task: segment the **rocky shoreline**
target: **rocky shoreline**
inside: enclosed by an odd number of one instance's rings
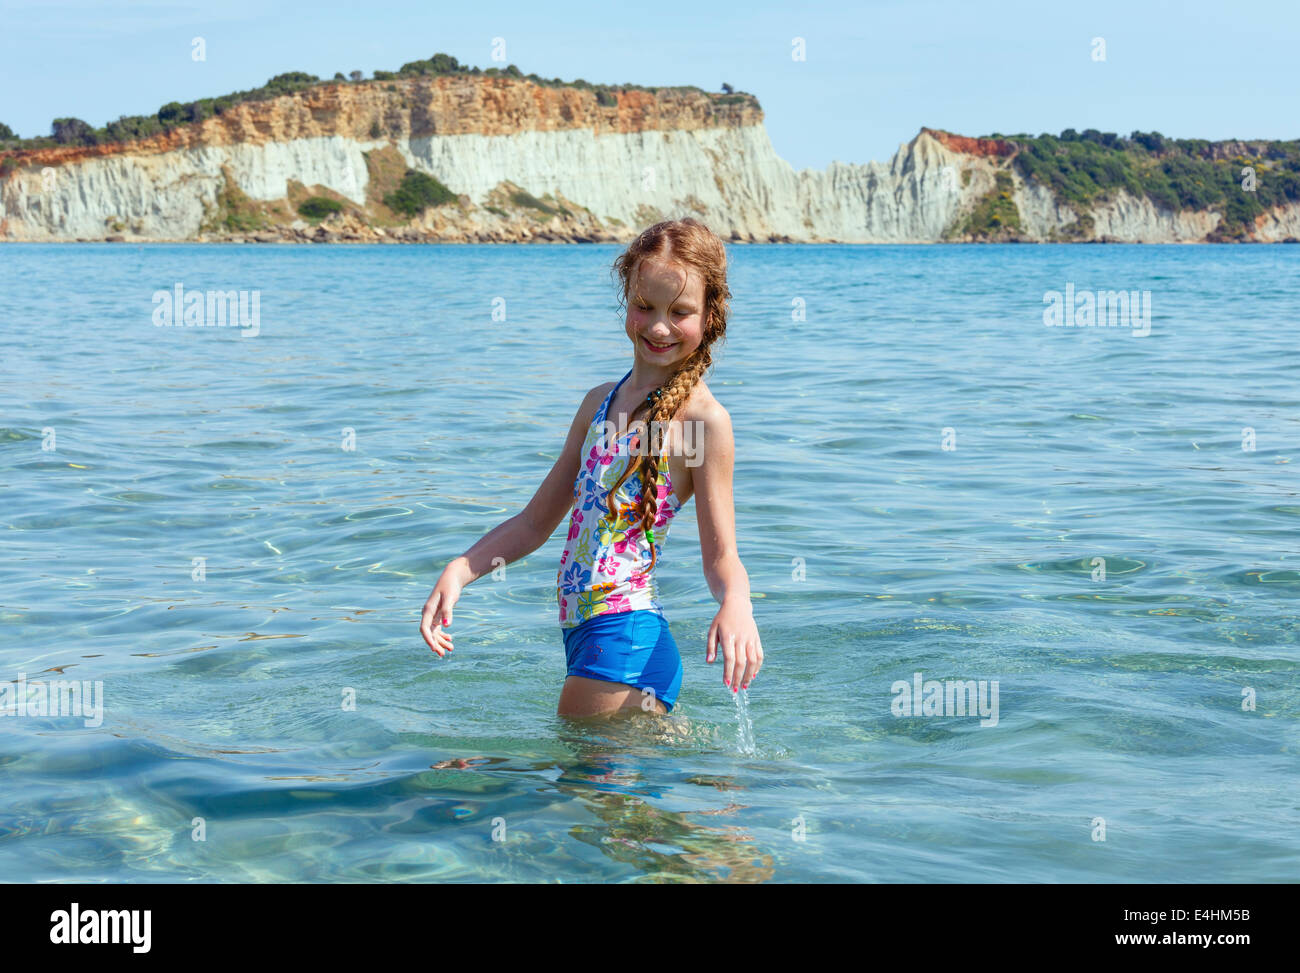
[[[328,218],[317,223],[299,220],[287,225],[264,228],[250,232],[206,232],[190,238],[162,239],[126,233],[114,233],[99,237],[79,237],[66,242],[250,244],[472,244],[499,243],[626,244],[632,239],[629,235],[614,228],[597,226],[586,220],[558,219],[541,226],[520,225],[517,221],[495,221],[496,225],[486,225],[478,221],[452,221],[440,219],[431,224],[390,227],[373,226],[349,214]],[[730,243],[795,243],[790,237],[774,235],[763,238],[732,231]]]

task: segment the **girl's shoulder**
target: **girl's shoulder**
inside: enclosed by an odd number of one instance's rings
[[[604,383],[591,388],[588,392],[583,404],[584,410],[588,412],[589,421],[594,420],[596,414],[606,398],[612,393],[619,383],[615,380]]]
[[[697,421],[709,424],[729,420],[729,413],[715,397],[702,378],[696,384],[686,402],[678,414],[678,418],[685,421]]]

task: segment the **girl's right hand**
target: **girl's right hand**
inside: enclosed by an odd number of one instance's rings
[[[452,636],[442,630],[443,625],[451,625],[454,605],[458,600],[464,586],[445,571],[423,607],[420,631],[430,649],[441,658],[445,658],[446,653],[453,650]]]

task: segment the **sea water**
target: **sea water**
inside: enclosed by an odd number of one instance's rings
[[[1297,784],[1300,564],[1300,246],[731,246],[731,319],[707,384],[733,417],[737,538],[766,660],[742,699],[703,658],[716,606],[702,574],[696,500],[681,510],[658,568],[662,603],[685,661],[685,683],[673,714],[584,724],[555,717],[565,667],[553,586],[564,534],[468,587],[455,611],[456,653],[439,661],[418,634],[419,610],[445,564],[527,503],[553,464],[584,393],[625,373],[633,354],[609,280],[614,246],[238,246],[85,244],[0,247],[0,678],[101,687],[102,721],[72,715],[0,714],[0,877],[7,881],[1294,881],[1300,854]],[[156,294],[257,292],[258,328],[155,323]],[[1148,292],[1149,334],[1130,326],[1050,325],[1043,312],[1066,293]],[[981,717],[967,688],[997,686],[997,722]]]

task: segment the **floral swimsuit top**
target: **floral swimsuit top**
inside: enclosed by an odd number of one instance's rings
[[[608,494],[634,456],[632,443],[638,432],[634,427],[608,447],[605,425],[607,411],[619,387],[632,374],[630,369],[605,399],[589,429],[580,453],[583,459],[574,487],[574,502],[567,539],[557,574],[557,596],[561,628],[572,628],[598,615],[647,609],[662,614],[650,562],[650,543],[637,519],[642,490],[640,473],[623,482],[615,499],[613,519],[607,511]],[[654,530],[655,556],[660,559],[670,523],[682,505],[673,492],[667,458],[659,457],[656,484],[659,502]]]

